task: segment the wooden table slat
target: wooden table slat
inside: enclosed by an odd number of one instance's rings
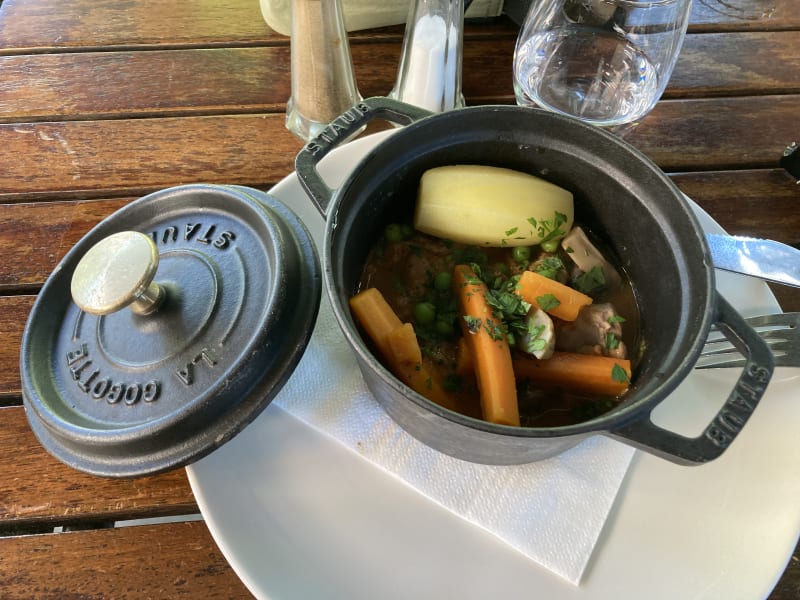
[[[302,143],[284,128],[284,115],[267,115],[219,116],[101,121],[85,121],[0,125],[0,145],[13,145],[29,160],[10,162],[0,174],[0,199],[33,197],[55,192],[63,197],[88,197],[110,192],[115,195],[140,195],[140,191],[192,182],[243,184],[256,186],[277,181],[293,170],[293,160]],[[99,155],[96,149],[101,147],[105,150]]]
[[[195,114],[284,112],[291,90],[291,77],[287,67],[290,48],[284,47],[133,51],[13,56],[0,56],[0,70],[4,75],[4,86],[0,90],[0,122],[189,115]],[[800,30],[767,34],[762,32],[688,35],[664,98],[672,98],[745,94],[757,83],[763,95],[800,93]],[[501,44],[492,39],[476,39],[465,50],[465,65],[462,87],[469,104],[514,103],[512,78],[497,79],[497,64],[510,64],[514,41],[510,37]],[[386,95],[395,83],[393,68],[374,69],[371,64],[398,65],[400,48],[395,42],[353,46],[352,50],[360,92],[365,96]],[[113,89],[115,94],[97,94],[97,89]],[[32,80],[31,71],[40,75]]]
[[[626,140],[646,154],[666,171],[768,168],[778,167],[786,147],[794,141],[800,128],[800,111],[796,110],[800,95],[780,95],[697,99],[684,101],[668,100],[660,102],[643,120],[641,125],[626,136]]]
[[[158,525],[145,525],[121,528],[8,538],[0,538],[0,587],[4,600],[29,600],[33,598],[68,600],[199,598],[206,600],[233,600],[254,598],[229,567],[203,522],[183,522]]]
[[[690,24],[690,31],[724,31],[765,30],[776,31],[794,29],[800,29],[800,11],[795,0],[693,0]]]
[[[797,93],[800,89],[800,31],[780,32],[742,32],[723,34],[705,34],[687,35],[676,65],[663,97],[670,98],[752,94],[755,87],[763,94],[776,94]]]
[[[266,48],[234,48],[164,51],[70,54],[50,54],[0,57],[0,69],[4,74],[5,87],[0,91],[0,120],[5,112],[16,120],[46,120],[112,118],[116,117],[214,113],[283,111],[290,94],[290,75],[282,65],[288,62],[288,47]],[[114,94],[97,94],[98,87],[115,90]],[[31,81],[30,71],[38,72],[41,76]]]
[[[47,454],[32,432],[22,407],[0,407],[0,448],[14,448],[15,452],[3,452],[0,461],[0,532],[16,527],[44,522],[52,526],[68,524],[88,519],[96,521],[114,521],[157,516],[193,514],[199,512],[184,471],[180,469],[164,474],[136,479],[113,479],[96,477],[76,471]]]
[[[30,123],[0,125],[0,147],[15,147],[25,160],[10,161],[0,173],[0,203],[43,198],[87,198],[114,195],[139,195],[142,191],[191,182],[226,183],[264,187],[275,183],[293,171],[294,157],[302,144],[285,129],[283,114],[235,115],[151,119]],[[799,95],[662,101],[627,138],[666,171],[777,168],[784,150],[800,130]],[[203,146],[204,152],[190,151]]]
[[[3,216],[0,220],[0,243],[7,260],[0,262],[0,290],[12,291],[37,290],[69,249],[73,246],[95,225],[104,218],[109,216],[129,202],[133,198],[122,198],[110,200],[40,203],[6,205],[1,208]],[[30,234],[21,239],[18,233],[21,227],[28,227]],[[15,301],[28,305],[26,297],[16,297]],[[0,315],[0,324],[8,323]],[[4,334],[9,331],[3,327]]]
[[[118,47],[139,48],[168,45],[175,47],[204,47],[264,44],[288,44],[288,38],[272,31],[263,20],[258,2],[241,3],[236,0],[218,0],[214,2],[199,0],[155,4],[147,2],[126,4],[113,0],[76,0],[66,3],[59,0],[4,0],[0,5],[0,30],[3,38],[2,53],[14,53]],[[775,31],[800,29],[800,15],[795,0],[757,0],[774,9],[766,20],[743,19],[728,8],[722,0],[697,0],[693,4],[690,31],[770,30]],[[496,35],[504,30],[515,36],[519,28],[510,19],[502,18],[493,22],[469,26],[467,35]],[[389,28],[351,32],[354,42],[389,38],[402,39],[403,27],[399,25]]]
[[[89,229],[127,204],[133,197],[84,201],[60,201],[44,203],[21,203],[2,206],[0,225],[0,247],[4,248],[5,261],[0,262],[0,290],[36,290],[41,286],[63,256]],[[730,233],[769,238],[780,238],[785,244],[800,245],[800,202],[793,179],[780,168],[737,172],[715,171],[691,173],[676,173],[671,176],[680,189],[701,205]],[[3,329],[6,339],[13,339],[18,332],[12,325],[19,315],[6,305],[9,316]],[[21,240],[17,233],[23,227],[27,227],[30,234]],[[27,306],[27,301],[18,297],[11,301]],[[788,222],[790,237],[786,235]],[[0,382],[0,391],[6,387]]]
[[[715,171],[691,173],[675,173],[671,177],[681,190],[700,205],[724,228],[731,234],[777,239],[788,244],[800,246],[800,200],[797,185],[789,174],[779,169],[748,171]],[[795,310],[800,310],[799,304]]]
[[[127,47],[201,45],[262,43],[271,41],[286,44],[288,39],[271,31],[263,20],[258,2],[186,0],[182,2],[120,2],[116,0],[78,0],[67,2],[48,0],[33,2],[29,0],[4,0],[0,6],[0,28],[4,52],[37,52],[56,49],[72,49],[122,46]]]

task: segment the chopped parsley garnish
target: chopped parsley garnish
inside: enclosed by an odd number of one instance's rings
[[[506,247],[508,244],[509,239],[517,240],[521,240],[525,239],[525,236],[519,233],[519,227],[512,227],[504,232],[505,237],[500,240],[501,246]],[[491,242],[486,241],[486,245],[491,245]]]
[[[613,381],[620,383],[630,383],[626,370],[618,364],[615,363],[612,369],[612,373],[611,373]]]
[[[539,261],[533,269],[536,273],[553,280],[557,279],[559,272],[562,272],[565,268],[563,261],[557,256],[548,256]]]
[[[562,303],[552,294],[544,294],[546,295],[536,297],[536,301],[539,306],[542,310],[546,312],[558,307]]]
[[[620,342],[619,338],[613,333],[607,333],[605,337],[605,347],[609,350],[615,350],[619,348]]]
[[[501,290],[495,289],[489,289],[486,297],[487,303],[492,309],[496,317],[506,320],[509,320],[515,317],[524,317],[530,308],[529,304],[516,294]]]
[[[605,286],[606,282],[602,268],[598,266],[595,266],[587,272],[583,273],[575,279],[574,286],[578,291],[588,295],[597,290]]]
[[[470,268],[472,273],[467,277],[465,281],[465,285],[481,285],[485,282],[481,279],[482,270],[480,265],[476,263],[471,263]]]
[[[555,211],[553,219],[549,220],[542,220],[538,222],[538,226],[534,224],[534,220],[529,220],[535,227],[541,239],[539,244],[542,244],[563,237],[567,232],[561,227],[567,223],[567,217],[565,214]]]
[[[526,349],[529,354],[533,354],[534,352],[543,350],[547,344],[545,340],[540,337],[545,331],[545,325],[534,325],[532,320],[529,325],[529,332],[527,348]]]
[[[501,320],[495,321],[491,319],[486,319],[484,324],[484,328],[493,340],[498,341],[505,339],[505,333],[502,322]]]
[[[463,318],[467,326],[468,332],[475,334],[480,330],[482,323],[481,319],[476,317],[465,315]]]
[[[515,346],[517,339],[528,335],[528,326],[526,322],[526,317],[531,306],[518,295],[514,291],[518,284],[519,276],[514,276],[509,278],[492,276],[487,283],[486,301],[492,312],[493,317],[497,320],[497,324],[485,325],[486,329],[494,339],[500,339],[501,334],[506,337],[510,345]]]

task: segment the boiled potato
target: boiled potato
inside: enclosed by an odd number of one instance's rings
[[[421,177],[413,226],[420,231],[442,238],[471,245],[490,246],[522,246],[557,241],[571,229],[574,219],[573,196],[569,191],[529,174],[509,169],[482,165],[454,165],[431,168]]]

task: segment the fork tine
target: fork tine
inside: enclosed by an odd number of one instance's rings
[[[745,319],[751,327],[755,330],[763,337],[771,337],[791,335],[800,325],[800,319],[796,318],[794,314],[776,315],[782,317],[787,316],[792,317],[792,319],[783,318],[772,321],[765,321],[770,315]],[[711,328],[707,341],[709,342],[725,340],[728,339],[715,326]],[[755,322],[756,318],[759,321]],[[797,334],[800,335],[800,330]]]
[[[800,313],[780,313],[747,318],[746,320],[766,342],[774,357],[776,366],[800,366]],[[697,369],[732,367],[741,367],[745,365],[745,359],[719,330],[712,328],[696,366]]]
[[[740,355],[737,356],[730,352],[727,356],[723,355],[710,356],[702,355],[696,364],[694,369],[728,368],[744,367],[746,362],[745,358]],[[774,354],[774,363],[776,367],[796,367],[800,365],[797,359],[785,354]]]
[[[733,353],[738,353],[735,347],[729,344],[720,346],[720,347],[709,348],[709,344],[706,345],[702,352],[701,356],[712,356],[725,355]]]
[[[778,314],[756,316],[745,319],[752,327],[757,328],[767,326],[775,326],[782,325],[794,328],[800,326],[800,313],[776,313]]]
[[[746,361],[742,356],[725,359],[716,358],[716,360],[703,360],[706,356],[701,356],[694,368],[699,369],[726,368],[744,367]],[[711,359],[715,357],[707,357]]]
[[[705,355],[718,354],[723,352],[738,351],[731,343],[726,340],[718,341],[707,341],[701,354]],[[791,341],[785,337],[780,337],[776,335],[767,337],[761,336],[762,338],[771,349],[783,349],[788,350],[791,346]]]
[[[791,329],[770,329],[763,331],[757,331],[762,339],[764,339],[769,344],[776,342],[782,342],[787,341],[787,335],[791,335]]]

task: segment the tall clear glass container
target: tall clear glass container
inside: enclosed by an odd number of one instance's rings
[[[464,102],[461,87],[464,9],[464,0],[411,0],[396,84],[390,93],[390,97],[436,112],[441,112],[463,106]]]
[[[337,117],[362,99],[357,88],[340,0],[292,0],[291,67],[291,96],[287,104],[286,127],[304,141],[313,138]]]

